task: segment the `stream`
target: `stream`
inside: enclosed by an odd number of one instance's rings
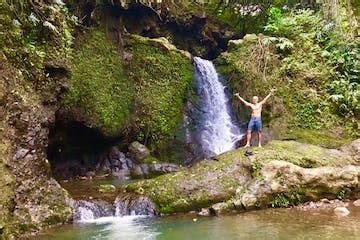
[[[158,218],[149,218],[141,216],[107,217],[97,219],[59,227],[51,229],[35,238],[41,240],[100,239],[122,239],[131,240],[135,239],[162,240],[183,240],[187,239],[206,240],[214,240],[225,239],[229,240],[242,239],[250,239],[254,240],[267,239],[281,240],[292,239],[331,239],[335,240],[340,239],[359,239],[360,231],[358,220],[360,219],[360,208],[353,207],[349,207],[350,215],[343,217],[339,217],[334,214],[332,210],[318,210],[306,211],[295,208],[289,209],[269,209],[217,217],[201,217],[188,215],[170,216]]]

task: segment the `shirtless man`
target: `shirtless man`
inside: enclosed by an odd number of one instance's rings
[[[241,97],[240,97],[239,93],[234,94],[236,97],[240,99],[240,101],[244,103],[247,107],[251,108],[252,113],[251,114],[251,118],[248,125],[247,136],[247,142],[245,146],[246,147],[250,147],[250,142],[252,133],[255,129],[258,133],[258,146],[262,148],[261,140],[262,142],[262,126],[261,117],[262,107],[270,97],[274,93],[275,89],[272,89],[271,91],[262,101],[258,102],[259,100],[257,96],[253,96],[252,101],[252,103],[250,103],[245,100]]]

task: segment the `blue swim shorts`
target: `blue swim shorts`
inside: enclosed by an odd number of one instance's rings
[[[261,117],[252,117],[249,122],[248,127],[248,131],[255,131],[253,130],[260,132],[262,131],[262,126]]]

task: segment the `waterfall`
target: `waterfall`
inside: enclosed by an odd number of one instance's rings
[[[199,143],[203,156],[207,158],[234,149],[236,142],[243,136],[241,136],[239,127],[234,122],[230,100],[226,93],[226,88],[220,80],[220,78],[212,62],[198,57],[194,57],[195,75],[198,99],[197,114],[198,123],[197,123],[194,131],[197,136],[193,137],[193,141]]]
[[[156,210],[156,205],[148,198],[144,196],[134,196],[128,195],[124,194],[126,195],[121,195],[116,198],[114,203],[115,207],[115,216],[132,216],[136,215],[149,216],[153,216],[157,215]]]
[[[114,210],[112,205],[104,201],[95,200],[91,202],[90,201],[80,200],[72,200],[71,205],[75,211],[74,214],[74,219],[79,222],[85,222],[94,220],[102,217],[111,216],[113,215]]]
[[[86,200],[71,200],[70,204],[74,211],[74,220],[78,222],[91,222],[102,221],[105,217],[108,219],[112,217],[139,216],[149,216],[149,217],[158,215],[157,213],[156,206],[150,199],[144,196],[137,196],[133,195],[121,194],[115,200],[113,204],[104,201],[98,200],[84,201]]]

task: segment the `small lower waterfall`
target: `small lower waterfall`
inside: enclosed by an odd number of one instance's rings
[[[242,138],[239,127],[234,123],[234,119],[229,98],[226,93],[226,88],[219,78],[219,76],[212,62],[198,57],[194,57],[195,75],[197,88],[198,102],[196,118],[198,122],[194,130],[195,133],[191,133],[187,132],[188,137],[192,138],[192,141],[199,144],[202,151],[202,155],[207,158],[231,150],[235,147],[235,143]]]
[[[96,200],[89,202],[91,201],[79,200],[72,200],[71,205],[74,210],[74,220],[80,222],[84,222],[94,220],[102,217],[113,216],[114,212],[113,206],[110,204],[104,201],[100,201]]]
[[[155,205],[151,202],[143,197],[138,199],[125,197],[125,199],[119,198],[112,204],[103,201],[95,200],[88,201],[82,200],[71,200],[70,204],[74,210],[74,220],[83,225],[81,226],[85,229],[92,225],[100,226],[101,229],[96,236],[83,237],[86,239],[125,239],[129,240],[146,239],[150,240],[155,239],[159,233],[152,229],[148,229],[144,222],[148,216],[155,216]]]
[[[70,204],[74,210],[74,220],[78,222],[91,222],[98,219],[106,217],[113,217],[136,216],[149,216],[149,217],[158,215],[156,205],[148,198],[144,196],[135,196],[123,194],[118,196],[115,200],[113,204],[104,201],[98,200],[93,200],[89,201],[83,200],[71,200]]]

